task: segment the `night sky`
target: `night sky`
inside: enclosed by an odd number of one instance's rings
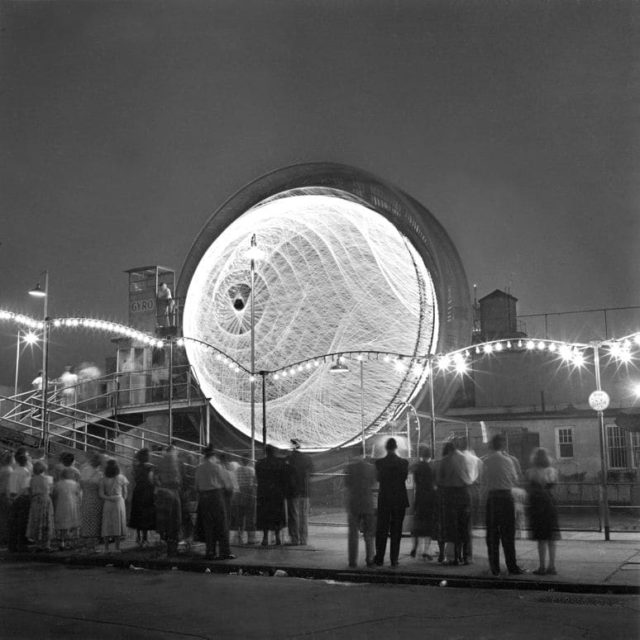
[[[3,0],[0,19],[0,308],[41,316],[42,303],[26,295],[44,268],[50,271],[50,314],[92,316],[127,322],[127,277],[123,270],[156,263],[179,270],[197,233],[220,204],[245,184],[274,169],[301,162],[332,161],[356,166],[400,187],[431,210],[448,231],[461,256],[470,283],[477,283],[479,296],[507,287],[519,300],[519,314],[640,304],[640,217],[638,213],[639,2],[565,1],[220,0],[39,2]],[[50,375],[57,376],[66,362],[102,361],[109,345],[103,338],[54,335]],[[13,385],[16,326],[0,325],[0,384]],[[23,384],[38,371],[39,351],[20,360]]]

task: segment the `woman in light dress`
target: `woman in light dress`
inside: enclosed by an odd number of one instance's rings
[[[127,489],[129,482],[121,473],[115,460],[109,460],[106,465],[104,475],[99,484],[99,495],[103,502],[101,534],[104,539],[105,552],[109,552],[110,541],[113,540],[116,552],[120,551],[120,540],[126,536],[126,514],[125,501],[127,497]]]
[[[61,478],[54,484],[53,495],[55,508],[54,513],[55,527],[60,544],[61,551],[70,547],[70,540],[77,537],[80,524],[80,504],[82,495],[79,483],[74,479],[78,471],[66,466],[61,473]]]
[[[53,478],[45,474],[46,468],[42,462],[36,461],[33,467],[33,475],[31,480],[30,489],[31,498],[27,531],[27,538],[34,542],[36,551],[51,551],[51,541],[54,534],[54,509],[51,497]]]

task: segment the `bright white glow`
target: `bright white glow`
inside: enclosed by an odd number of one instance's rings
[[[503,349],[503,344],[501,343],[496,343],[494,347],[494,350],[498,352],[502,351]]]
[[[633,385],[633,391],[635,395],[639,398],[640,398],[640,382],[638,382]]]
[[[35,344],[39,339],[38,335],[32,332],[28,332],[28,333],[24,335],[23,340],[25,343],[30,344]]]
[[[546,346],[544,342],[543,341],[539,341],[537,345],[538,350],[544,350]]]
[[[562,344],[559,348],[559,353],[563,360],[570,360],[572,356],[572,350],[570,346],[566,344]]]
[[[526,344],[526,348],[529,350],[533,350],[535,348],[535,344],[532,340],[528,340]]]
[[[437,363],[438,369],[442,371],[446,370],[448,367],[450,363],[449,359],[447,356],[443,356],[439,358],[438,357]]]
[[[261,260],[266,256],[265,252],[258,247],[254,245],[245,253],[245,259],[252,260],[256,261]]]
[[[551,352],[555,352],[557,347],[555,343],[549,343],[548,348],[549,351]]]
[[[469,367],[467,363],[463,360],[460,360],[455,362],[455,369],[458,374],[463,374],[467,372]]]
[[[490,344],[486,344],[483,349],[485,353],[490,354],[488,353],[492,353],[493,349],[492,345]]]
[[[628,350],[624,350],[623,348],[620,353],[618,357],[618,358],[622,363],[626,364],[631,362],[633,358],[631,352]]]
[[[580,351],[576,349],[575,351],[574,349],[571,359],[572,361],[575,366],[579,367],[583,366],[585,361],[584,354]]]
[[[250,369],[251,310],[250,267],[246,254],[253,233],[267,257],[255,264],[255,348],[256,370],[276,370],[289,363],[328,353],[367,351],[431,354],[438,341],[437,307],[433,282],[419,254],[388,220],[342,192],[310,189],[280,195],[254,207],[228,226],[208,248],[194,272],[185,300],[183,323],[184,334],[214,345]],[[329,367],[316,367],[297,373],[293,379],[283,371],[280,380],[270,376],[266,390],[270,442],[284,447],[294,435],[311,448],[320,449],[343,445],[360,436],[360,375],[353,368],[339,380],[329,379]],[[396,403],[411,401],[425,381],[426,364],[406,361],[400,372],[384,364],[384,358],[367,361],[365,369],[365,424],[369,434],[382,427]],[[247,374],[220,371],[216,363],[197,342],[188,341],[185,349],[205,394],[223,417],[246,435],[250,435],[250,387]],[[262,402],[256,402],[256,423],[262,420]]]

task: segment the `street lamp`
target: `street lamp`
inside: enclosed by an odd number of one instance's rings
[[[264,252],[258,248],[255,233],[251,238],[250,247],[245,256],[250,259],[250,302],[251,306],[250,317],[250,356],[251,364],[250,368],[251,420],[251,460],[255,463],[255,311],[254,307],[255,297],[255,261],[264,258]]]
[[[601,485],[604,532],[606,541],[610,541],[610,531],[607,478],[606,441],[606,434],[604,422],[604,411],[609,405],[610,399],[606,391],[602,390],[601,384],[600,360],[599,355],[600,343],[595,341],[592,345],[594,360],[594,370],[596,386],[596,390],[591,393],[588,400],[590,407],[597,412],[598,418],[601,461]]]
[[[430,417],[431,437],[431,442],[432,454],[435,458],[436,446],[436,423],[435,410],[434,387],[434,382],[433,377],[434,373],[433,360],[433,356],[429,356],[427,362],[427,374],[429,386]]]
[[[44,288],[41,288],[40,283],[37,283],[35,288],[29,291],[30,295],[43,299],[43,330],[42,339],[43,343],[42,356],[42,442],[45,452],[45,456],[48,452],[48,444],[49,436],[48,432],[47,413],[48,373],[48,353],[49,331],[48,303],[49,293],[49,279],[48,272],[46,269],[42,274],[44,277]]]

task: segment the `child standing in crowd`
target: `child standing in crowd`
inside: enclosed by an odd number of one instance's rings
[[[81,492],[80,485],[75,479],[77,473],[75,469],[65,467],[61,472],[61,478],[55,483],[53,492],[55,505],[54,516],[55,526],[60,544],[60,550],[70,548],[70,540],[77,537],[78,531],[80,524],[80,508]]]
[[[102,524],[101,531],[105,546],[105,552],[109,552],[110,539],[114,539],[115,551],[120,552],[120,541],[126,534],[126,513],[125,502],[127,495],[128,480],[122,475],[115,460],[109,460],[106,465],[103,477],[100,482],[99,492],[100,498],[104,501],[102,517]]]
[[[27,531],[27,538],[35,542],[35,551],[51,551],[51,541],[54,530],[54,509],[50,495],[53,482],[53,478],[45,474],[46,466],[40,461],[35,461],[33,468],[33,476],[31,480],[30,489],[31,498]]]

